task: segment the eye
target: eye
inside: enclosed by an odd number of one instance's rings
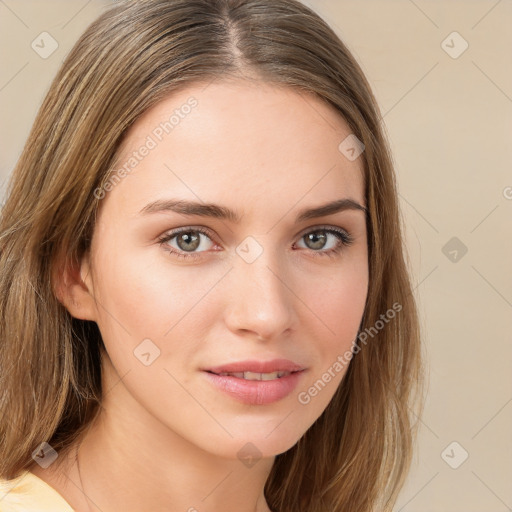
[[[328,256],[332,257],[340,253],[343,248],[351,245],[355,241],[348,232],[339,228],[329,227],[319,227],[305,233],[301,236],[300,241],[305,241],[306,249],[311,249],[315,256]],[[327,251],[325,249],[327,245]]]
[[[201,256],[196,252],[202,252],[209,249],[213,243],[209,235],[209,231],[204,228],[185,227],[173,231],[162,236],[159,241],[165,250],[181,258],[197,257]],[[211,244],[204,242],[205,237]],[[171,244],[174,240],[175,245]],[[199,251],[198,249],[203,249]]]
[[[158,240],[161,246],[168,252],[180,258],[196,258],[201,257],[201,253],[210,250],[214,244],[209,230],[202,227],[184,227],[172,231],[163,235]],[[309,249],[315,256],[328,256],[333,257],[340,253],[344,247],[350,246],[354,241],[350,234],[340,228],[322,226],[303,233],[298,242],[305,240],[306,246],[301,248]]]

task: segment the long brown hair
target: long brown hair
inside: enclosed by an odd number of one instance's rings
[[[277,456],[264,490],[267,502],[275,512],[360,512],[391,510],[409,470],[417,424],[415,420],[423,407],[423,375],[418,315],[408,271],[393,166],[376,101],[358,63],[332,29],[314,12],[296,0],[140,0],[116,4],[91,24],[68,55],[49,89],[10,181],[0,220],[0,477],[12,479],[33,464],[31,453],[43,440],[57,450],[65,450],[90,423],[100,408],[101,394],[100,349],[102,342],[96,323],[73,318],[55,296],[54,277],[66,265],[75,265],[89,248],[99,201],[93,192],[104,183],[112,168],[127,130],[144,112],[177,89],[227,76],[255,76],[264,81],[309,92],[336,108],[365,147],[363,152],[370,276],[368,295],[360,332],[366,334],[330,404],[294,447]],[[396,313],[384,323],[382,318],[390,308]]]

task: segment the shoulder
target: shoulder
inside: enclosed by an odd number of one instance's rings
[[[20,476],[10,480],[0,479],[0,512],[74,512],[70,505],[65,501],[59,493],[44,481],[29,471],[24,471]]]

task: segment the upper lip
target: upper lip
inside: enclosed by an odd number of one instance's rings
[[[285,359],[276,359],[267,361],[257,360],[250,360],[234,362],[219,366],[208,368],[205,370],[217,374],[222,373],[230,373],[247,372],[262,373],[285,372],[294,372],[304,370],[304,367],[289,360]]]

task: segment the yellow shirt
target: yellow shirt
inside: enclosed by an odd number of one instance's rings
[[[10,480],[0,479],[0,512],[74,512],[72,508],[55,489],[30,471],[25,471],[17,478]]]

